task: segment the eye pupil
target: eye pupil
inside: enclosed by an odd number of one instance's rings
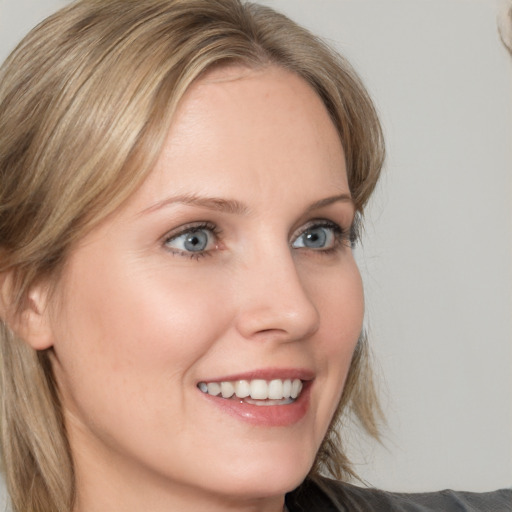
[[[184,244],[185,249],[189,251],[196,252],[202,251],[206,249],[208,242],[208,236],[205,231],[197,231],[191,233],[187,235]]]
[[[313,228],[309,230],[304,233],[304,246],[312,248],[320,248],[325,246],[327,238],[327,235],[324,228],[320,227],[316,227],[318,228]]]

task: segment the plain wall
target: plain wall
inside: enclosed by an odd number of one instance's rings
[[[383,120],[389,154],[384,175],[367,217],[363,247],[356,250],[366,288],[367,323],[377,362],[378,381],[389,425],[383,432],[384,447],[357,437],[352,429],[343,432],[362,478],[374,485],[390,490],[415,491],[453,488],[479,491],[512,485],[512,148],[512,60],[500,43],[496,28],[497,3],[492,0],[270,0],[266,2],[322,36],[349,58],[368,86]],[[20,37],[43,16],[66,4],[64,0],[0,0],[0,56],[2,60]]]

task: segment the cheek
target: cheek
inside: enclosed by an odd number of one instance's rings
[[[313,293],[316,306],[321,316],[321,331],[315,340],[313,348],[318,367],[323,369],[322,373],[325,377],[322,387],[325,399],[321,401],[325,417],[330,419],[339,401],[350,366],[353,354],[361,332],[364,314],[364,298],[361,278],[357,266],[351,256],[346,265],[340,266],[338,271],[321,280]]]
[[[351,352],[354,348],[361,331],[364,314],[364,297],[361,277],[357,266],[351,254],[350,254],[342,265],[332,271],[321,275],[316,279],[309,279],[308,288],[321,317],[322,329],[328,330],[321,338],[325,344],[325,350],[329,352],[339,352],[344,353]]]
[[[202,357],[225,330],[226,314],[218,298],[219,283],[216,278],[202,279],[199,274],[192,279],[185,274],[150,267],[143,271],[133,271],[133,266],[123,266],[122,262],[112,265],[97,266],[94,272],[89,271],[90,265],[77,263],[68,274],[65,297],[61,301],[64,306],[55,317],[55,349],[63,382],[76,396],[76,400],[85,400],[95,407],[103,400],[91,396],[94,389],[102,396],[106,394],[125,396],[128,392],[147,401],[157,401],[158,397],[154,390],[162,388],[162,382],[173,383],[187,379],[189,369]]]
[[[363,287],[361,277],[355,261],[351,261],[350,271],[345,277],[344,281],[345,285],[335,292],[339,298],[338,308],[330,308],[329,313],[330,317],[327,322],[334,333],[339,333],[339,340],[333,339],[328,351],[332,356],[333,361],[341,361],[340,368],[340,395],[347,376],[354,351],[360,336],[363,324],[364,314],[364,298]],[[331,303],[335,303],[334,298]]]

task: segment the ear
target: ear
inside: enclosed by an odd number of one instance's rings
[[[12,331],[35,350],[44,350],[53,346],[51,326],[48,313],[48,300],[49,290],[47,284],[43,282],[39,282],[31,287],[19,311],[14,301],[13,276],[12,272],[7,272],[0,275],[0,316]]]

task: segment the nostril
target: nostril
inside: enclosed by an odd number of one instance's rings
[[[252,309],[241,314],[238,319],[238,329],[245,338],[250,339],[256,339],[262,341],[271,340],[283,342],[299,341],[310,337],[319,329],[319,316],[315,307],[312,304],[310,311],[303,311],[302,314],[292,313],[281,308]]]

